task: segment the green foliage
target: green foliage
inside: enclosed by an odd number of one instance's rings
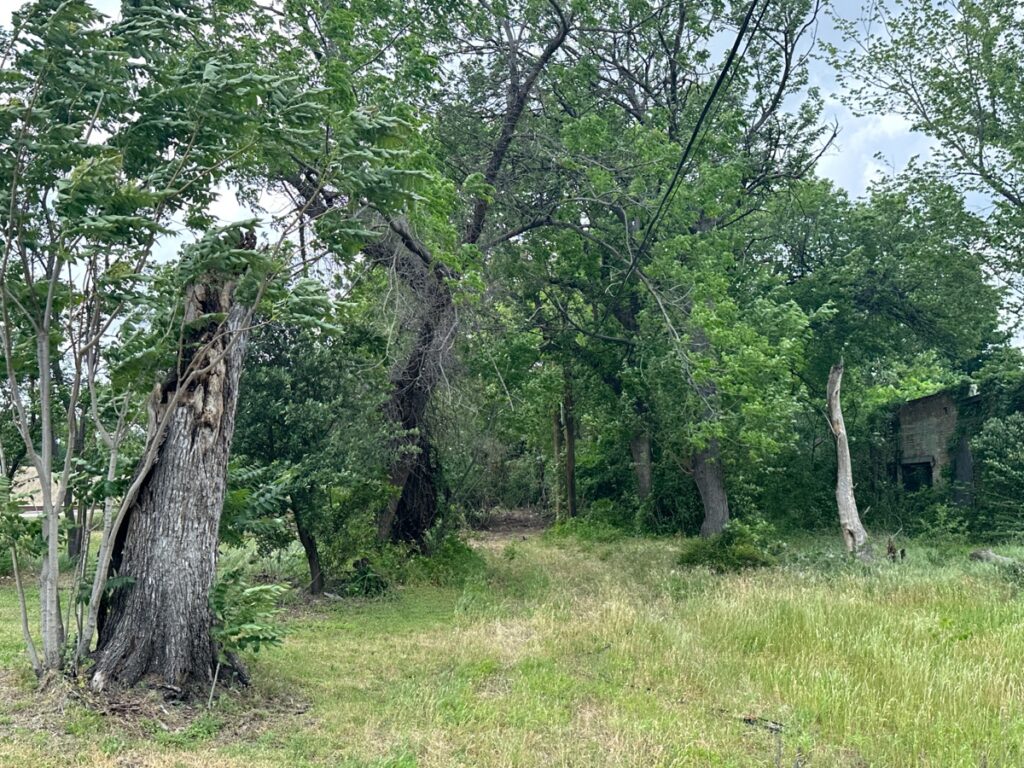
[[[28,519],[21,516],[20,500],[17,494],[12,493],[10,480],[0,475],[0,574],[11,573],[13,566],[10,556],[10,550],[15,549],[23,570],[27,562],[39,555],[45,549],[40,519]]]
[[[680,565],[694,567],[705,567],[715,572],[722,573],[775,565],[778,561],[774,552],[777,548],[774,529],[767,521],[758,519],[750,522],[730,520],[722,533],[708,538],[689,539],[685,543],[677,561]]]
[[[587,544],[608,544],[621,541],[629,535],[621,528],[617,527],[606,521],[598,519],[592,519],[586,516],[580,516],[573,518],[568,518],[557,522],[544,533],[546,537],[553,540],[568,539]]]
[[[336,580],[336,587],[342,594],[352,597],[375,598],[387,594],[395,582],[397,573],[406,571],[404,563],[397,563],[381,551],[376,551],[367,556],[359,556],[351,559],[347,569],[341,571]]]
[[[479,552],[470,546],[458,535],[450,534],[443,539],[440,544],[433,548],[429,555],[417,557],[411,565],[411,577],[415,579],[419,578],[440,586],[461,586],[469,579],[481,576],[485,569],[485,561]]]
[[[220,573],[211,593],[211,604],[215,618],[213,635],[221,653],[259,652],[263,647],[278,645],[283,641],[285,630],[277,617],[279,611],[276,605],[287,591],[287,587],[277,584],[249,585],[239,569]]]
[[[220,541],[230,546],[240,547],[247,537],[254,537],[261,555],[285,547],[293,539],[285,521],[288,504],[288,494],[294,481],[290,470],[278,471],[273,467],[247,466],[236,459],[229,465],[228,486],[220,522]]]
[[[977,492],[972,527],[975,534],[999,537],[1019,537],[1024,535],[1024,413],[1013,413],[1003,417],[995,417],[986,421],[978,435],[970,443],[974,454],[977,479]]]
[[[925,498],[932,502],[924,504],[924,511],[914,516],[912,531],[920,540],[931,542],[937,547],[952,548],[961,547],[968,541],[969,533],[968,510],[961,506],[941,501],[935,501],[935,494],[925,494]]]

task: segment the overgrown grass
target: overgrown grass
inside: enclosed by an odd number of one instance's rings
[[[210,713],[176,730],[133,731],[72,704],[64,715],[42,716],[33,711],[11,587],[0,587],[0,765],[280,766],[867,766],[1024,766],[1024,602],[1014,581],[992,566],[967,561],[965,550],[930,551],[911,545],[907,562],[861,565],[838,555],[838,542],[803,542],[786,555],[782,566],[724,576],[678,566],[679,541],[630,539],[606,543],[564,537],[516,542],[486,553],[487,563],[461,584],[425,581],[398,589],[389,600],[341,601],[297,610],[284,645],[255,659],[256,690],[240,697],[227,695]],[[783,724],[778,738],[765,721]]]

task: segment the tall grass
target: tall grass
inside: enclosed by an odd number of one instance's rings
[[[927,766],[944,768],[1024,765],[1024,606],[1014,582],[992,566],[968,562],[962,551],[926,552],[911,546],[909,561],[860,566],[831,553],[832,544],[805,543],[786,566],[726,576],[676,566],[679,542],[633,540],[577,545],[571,536],[542,541],[519,541],[487,553],[487,566],[461,586],[409,585],[388,601],[339,601],[296,613],[285,646],[262,653],[253,666],[258,690],[225,713],[225,730],[191,745],[187,739],[125,738],[114,721],[45,742],[28,730],[0,731],[0,764],[15,758],[62,766],[63,751],[90,757],[82,764],[366,766]],[[255,732],[240,737],[230,724],[264,705],[294,697],[309,704],[302,716],[269,715]],[[0,590],[0,665],[19,665],[10,591]]]

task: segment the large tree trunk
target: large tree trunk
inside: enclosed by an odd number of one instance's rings
[[[248,331],[244,326],[245,309],[232,303],[233,287],[216,288],[203,285],[190,287],[186,297],[185,323],[195,323],[203,314],[226,313],[226,320],[193,330],[182,349],[186,358],[178,368],[186,378],[181,382],[174,376],[150,396],[154,425],[172,408],[156,462],[146,476],[122,526],[122,547],[115,553],[116,575],[132,580],[113,591],[99,635],[92,685],[95,690],[132,685],[147,677],[182,688],[211,683],[218,656],[211,633],[213,620],[209,599],[216,568],[219,523],[225,493],[228,458],[233,433],[239,379]],[[189,382],[188,370],[199,371]]]
[[[576,481],[575,474],[576,454],[575,456],[576,430],[574,411],[574,401],[571,374],[566,373],[565,386],[562,414],[562,419],[564,430],[565,458],[564,464],[565,476],[564,484],[565,488],[566,514],[571,519],[577,515]]]
[[[637,488],[638,497],[643,500],[649,497],[652,489],[652,459],[650,434],[645,428],[633,434],[630,445]]]
[[[722,533],[730,518],[730,514],[720,442],[715,436],[710,439],[706,447],[694,454],[692,458],[693,475],[703,503],[704,516],[700,530],[702,538]],[[692,382],[696,393],[703,402],[702,420],[706,423],[713,423],[717,418],[713,405],[717,398],[717,386],[714,381]],[[713,351],[710,343],[702,327],[695,325],[691,327],[691,351],[696,354],[710,356]]]
[[[693,475],[701,497],[704,509],[704,518],[700,530],[700,536],[707,537],[721,533],[729,519],[729,508],[720,448],[717,438],[713,438],[705,449],[694,454],[692,459]]]
[[[448,281],[452,274],[408,231],[403,221],[392,221],[390,234],[367,248],[367,253],[378,262],[392,269],[412,295],[416,306],[413,320],[416,332],[406,357],[391,373],[392,394],[385,406],[385,414],[398,433],[392,443],[395,458],[389,471],[389,482],[397,491],[378,518],[378,537],[385,541],[421,542],[436,518],[439,494],[438,486],[440,470],[431,438],[433,430],[428,417],[430,399],[437,385],[443,380],[456,333],[457,315]]]
[[[841,528],[844,540],[849,551],[859,556],[866,556],[867,534],[860,520],[855,499],[852,475],[852,464],[840,399],[841,382],[844,369],[842,360],[830,369],[827,390],[827,402],[829,423],[836,441],[837,453],[837,468],[836,497]]]

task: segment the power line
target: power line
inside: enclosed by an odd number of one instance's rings
[[[663,212],[671,201],[685,166],[696,145],[703,125],[709,114],[717,96],[730,72],[751,22],[755,10],[760,0],[752,0],[743,19],[730,52],[710,94],[704,105],[674,172],[672,179],[645,231],[644,236],[631,261],[630,268],[625,278],[626,282],[637,267],[651,236]],[[755,31],[760,24],[768,5],[767,1],[755,25]]]

